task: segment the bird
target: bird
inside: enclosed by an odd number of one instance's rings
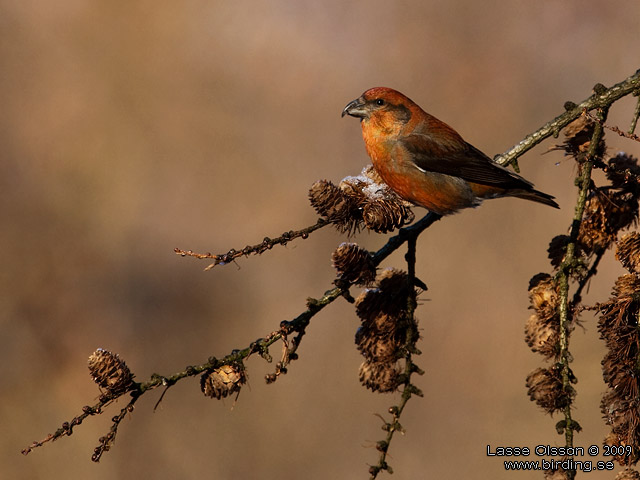
[[[462,209],[477,207],[485,199],[505,197],[515,197],[541,203],[556,208],[560,208],[552,196],[535,189],[532,183],[495,162],[481,151],[467,142],[450,126],[426,112],[404,94],[387,87],[376,87],[365,91],[360,97],[348,103],[342,111],[342,117],[348,115],[360,119],[365,147],[376,171],[387,185],[403,199],[442,216],[455,213]]]

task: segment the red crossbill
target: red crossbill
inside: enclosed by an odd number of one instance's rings
[[[476,207],[485,199],[509,196],[522,198],[559,208],[552,196],[534,189],[533,184],[498,164],[476,148],[468,143],[451,127],[422,110],[418,105],[404,95],[390,88],[377,87],[368,90],[345,107],[342,114],[360,118],[366,149],[377,172],[387,185],[404,199],[441,215],[454,213],[463,208]]]

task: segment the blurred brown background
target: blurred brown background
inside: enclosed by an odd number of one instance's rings
[[[185,380],[169,391],[157,412],[152,412],[160,391],[144,396],[133,415],[122,423],[115,446],[96,466],[89,457],[119,406],[85,422],[73,435],[22,457],[20,450],[75,416],[99,394],[86,369],[86,358],[98,346],[120,353],[141,381],[155,372],[167,375],[249,343],[301,312],[307,296],[321,296],[334,278],[329,254],[346,237],[328,228],[261,256],[203,273],[205,263],[173,255],[173,247],[218,253],[316,222],[306,197],[310,184],[321,177],[337,181],[368,164],[357,121],[339,118],[343,106],[370,86],[385,85],[401,90],[490,155],[502,152],[561,111],[566,100],[582,101],[595,83],[615,84],[639,68],[638,2],[614,4],[591,0],[561,2],[375,1],[169,2],[4,1],[0,13],[0,98],[1,297],[0,470],[10,479],[254,478],[367,479],[367,464],[376,462],[375,442],[383,437],[379,418],[399,397],[368,393],[357,381],[360,359],[352,340],[358,321],[351,306],[340,300],[314,318],[289,374],[267,387],[262,378],[274,368],[255,357],[248,362],[249,382],[236,403],[203,398],[196,380]],[[427,373],[417,381],[426,397],[409,402],[403,421],[407,434],[394,440],[389,461],[396,471],[394,478],[542,478],[541,473],[506,473],[500,459],[486,457],[486,446],[562,445],[553,418],[544,415],[526,396],[524,377],[543,362],[522,341],[528,312],[527,283],[532,274],[547,270],[546,242],[569,227],[575,196],[572,162],[556,152],[541,157],[551,139],[521,159],[522,173],[560,201],[561,211],[515,199],[495,200],[437,223],[420,238],[418,274],[430,287],[418,311],[422,335],[420,364]],[[575,445],[599,444],[606,431],[597,406],[603,389],[599,363],[604,351],[590,315],[572,337],[573,367],[579,380],[575,416],[584,428]],[[609,254],[585,301],[605,300],[620,269]],[[609,122],[627,129],[634,104],[631,98],[616,105]],[[610,149],[640,153],[639,144],[608,136]],[[371,250],[383,245],[385,237],[362,232],[355,240]],[[588,474],[590,479],[613,478],[612,472]],[[401,253],[384,264],[402,266]]]

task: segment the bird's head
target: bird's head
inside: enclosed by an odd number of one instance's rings
[[[359,118],[366,123],[371,120],[376,124],[383,125],[404,125],[412,118],[412,110],[419,107],[407,97],[399,92],[390,88],[384,87],[375,87],[366,91],[358,98],[348,103],[342,112],[342,116],[348,115]]]

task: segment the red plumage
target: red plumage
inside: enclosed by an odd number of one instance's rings
[[[404,199],[442,215],[454,213],[463,208],[476,207],[483,199],[510,196],[522,198],[559,208],[552,196],[534,189],[530,182],[496,163],[479,150],[468,143],[450,126],[427,113],[406,96],[390,88],[377,87],[368,90],[360,97],[347,105],[341,114],[360,118],[366,149],[376,170],[385,182]]]

